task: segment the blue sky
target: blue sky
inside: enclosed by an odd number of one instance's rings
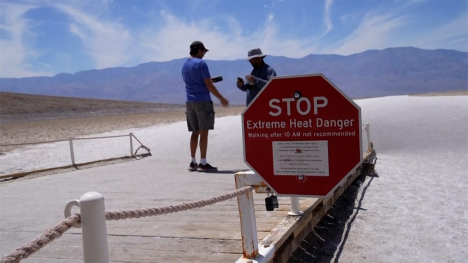
[[[259,47],[267,54],[297,58],[312,54],[332,54],[349,55],[371,49],[382,49],[393,47],[411,46],[426,49],[450,49],[468,52],[468,0],[248,0],[144,0],[139,1],[83,0],[18,0],[14,1],[0,0],[0,77],[52,76],[62,72],[73,73],[84,70],[123,66],[128,67],[151,61],[167,61],[188,56],[188,47],[193,40],[202,40],[210,51],[204,58],[210,60],[232,60],[245,58],[249,49]]]

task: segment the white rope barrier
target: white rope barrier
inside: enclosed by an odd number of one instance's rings
[[[184,211],[202,207],[225,201],[252,191],[253,189],[250,185],[236,190],[223,195],[182,204],[143,209],[120,211],[105,211],[106,220],[113,220],[128,219],[160,215]],[[33,254],[52,241],[60,237],[65,232],[74,226],[80,224],[82,216],[78,213],[69,217],[68,217],[55,226],[47,230],[37,238],[16,249],[12,252],[4,256],[0,259],[0,263],[17,263]]]
[[[106,220],[112,220],[129,219],[166,214],[179,212],[197,208],[203,207],[228,200],[251,191],[254,189],[250,186],[246,186],[235,191],[219,196],[192,202],[160,207],[143,209],[134,210],[118,211],[106,211]]]
[[[74,147],[73,141],[83,140],[106,139],[110,138],[129,137],[130,151],[130,156],[133,157],[137,157],[137,153],[139,149],[144,149],[149,153],[147,154],[151,155],[150,149],[141,143],[141,141],[137,139],[133,133],[126,135],[103,136],[94,137],[80,138],[70,138],[67,140],[56,140],[37,142],[33,142],[13,144],[1,144],[0,147],[18,146],[29,145],[34,145],[52,143],[60,142],[64,142],[68,141],[69,143],[71,163],[72,166],[76,166],[75,160],[75,156]],[[132,138],[135,138],[140,144],[140,145],[135,152],[134,154],[133,151],[133,143]]]

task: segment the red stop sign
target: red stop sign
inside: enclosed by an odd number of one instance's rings
[[[360,108],[322,74],[276,77],[269,82],[242,114],[245,163],[254,171],[261,176],[276,193],[283,195],[291,195],[324,197],[333,191],[339,184],[343,180],[360,166],[362,161],[361,128]]]

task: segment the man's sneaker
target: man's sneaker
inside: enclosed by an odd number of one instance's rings
[[[198,164],[191,162],[188,169],[190,171],[196,171],[198,168]]]
[[[213,167],[209,164],[207,163],[206,165],[200,164],[198,167],[198,171],[206,172],[209,171],[217,171],[218,169],[217,167]]]

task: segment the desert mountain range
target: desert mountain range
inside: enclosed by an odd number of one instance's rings
[[[274,67],[279,76],[322,73],[350,97],[355,98],[464,90],[468,90],[468,52],[449,50],[427,50],[410,47],[400,47],[381,50],[369,50],[362,53],[347,56],[335,55],[311,55],[298,59],[279,56],[267,56],[264,61]],[[31,94],[103,99],[167,103],[185,103],[184,85],[180,71],[185,58],[164,62],[147,62],[134,67],[122,67],[80,71],[73,74],[63,73],[50,77],[0,78],[0,91]],[[209,60],[209,54],[206,58],[212,76],[223,76],[224,80],[215,84],[221,93],[230,100],[232,104],[244,104],[246,95],[235,87],[236,78],[250,74],[251,66],[247,60],[219,61]]]

